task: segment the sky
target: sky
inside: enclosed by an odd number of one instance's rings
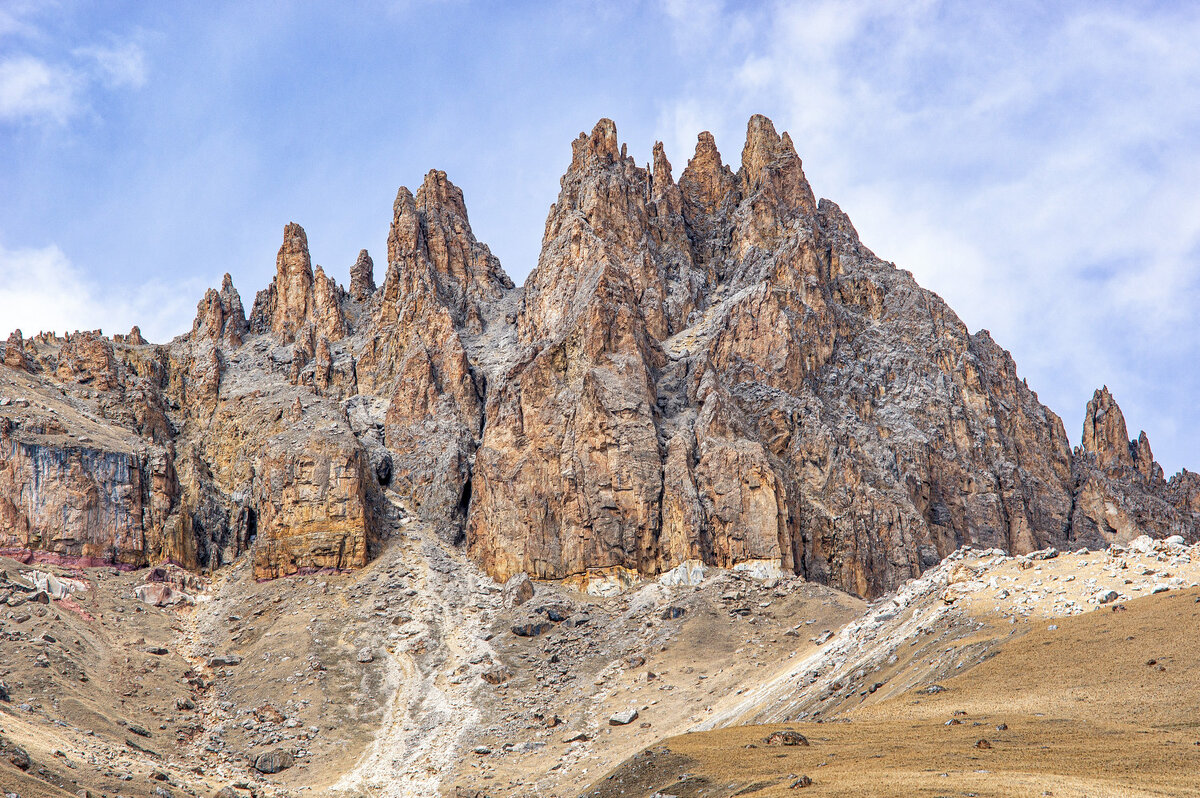
[[[344,283],[360,248],[371,251],[381,280],[391,206],[400,184],[415,188],[430,168],[444,169],[465,194],[473,228],[518,283],[535,265],[544,224],[575,136],[608,116],[640,162],[661,139],[678,176],[703,129],[712,131],[727,162],[737,165],[749,115],[762,112],[793,137],[815,193],[835,200],[853,219],[865,244],[947,300],[971,330],[989,329],[1077,444],[1085,406],[1094,389],[1106,383],[1125,412],[1131,436],[1143,428],[1167,473],[1200,465],[1200,92],[1200,3],[958,2],[869,0],[735,3],[717,0],[642,2],[102,2],[0,0],[0,332],[103,328],[110,335],[138,324],[149,339],[162,342],[189,329],[198,300],[229,271],[247,304],[269,283],[285,223],[305,225],[314,261]]]

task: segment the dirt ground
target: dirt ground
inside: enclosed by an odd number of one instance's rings
[[[168,578],[193,601],[157,608],[135,597],[151,573],[0,562],[0,671],[0,792],[22,796],[215,796],[436,796],[711,796],[804,794],[850,796],[1200,796],[1200,631],[1200,550],[1155,544],[1100,552],[1013,558],[994,552],[961,552],[892,595],[871,604],[803,580],[714,571],[699,585],[647,582],[616,596],[589,595],[562,584],[537,583],[533,599],[511,607],[499,586],[417,523],[398,516],[395,533],[364,570],[256,582],[243,562],[204,581],[168,568]],[[34,571],[78,580],[85,588],[63,599],[37,599],[29,580]],[[786,728],[802,732],[809,746],[767,746],[769,732]],[[272,774],[254,766],[282,751],[291,765]]]
[[[428,795],[483,791],[487,795],[575,796],[591,779],[655,739],[688,730],[725,696],[738,693],[749,676],[768,672],[816,647],[809,637],[842,626],[862,611],[863,601],[801,580],[763,582],[738,573],[718,573],[700,586],[647,584],[615,597],[591,596],[557,584],[539,583],[532,601],[505,608],[499,586],[414,524],[361,571],[255,582],[244,562],[186,590],[196,603],[157,607],[139,602],[133,590],[146,583],[147,571],[124,572],[111,568],[73,569],[0,560],[0,567],[16,581],[35,571],[75,579],[88,586],[67,600],[0,608],[0,677],[12,699],[0,702],[0,745],[10,744],[28,755],[26,770],[0,756],[0,786],[25,798],[90,791],[94,796],[210,795],[231,786],[238,795]],[[295,757],[291,768],[264,774],[253,766],[260,755],[283,749]],[[609,724],[612,714],[633,708],[639,720],[623,727]],[[517,636],[512,628],[540,622],[545,628],[534,636]],[[502,672],[497,684],[483,676]]]
[[[1028,631],[999,643],[984,662],[936,684],[943,690],[929,694],[929,685],[841,714],[831,721],[728,728],[674,737],[630,759],[587,790],[589,798],[616,796],[777,796],[793,794],[839,796],[1200,796],[1200,682],[1194,677],[1200,667],[1200,590],[1190,589],[1154,595],[1068,618],[1036,621]],[[809,746],[779,747],[765,744],[769,732],[788,727],[808,738]],[[803,775],[812,780],[811,786],[793,787]]]

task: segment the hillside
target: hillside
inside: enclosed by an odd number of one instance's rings
[[[435,169],[414,192],[401,187],[392,210],[382,283],[365,248],[350,268],[348,288],[311,259],[306,230],[286,224],[273,280],[247,308],[229,276],[200,300],[192,330],[165,344],[95,331],[9,336],[0,363],[0,784],[19,795],[433,795],[775,795],[806,774],[816,794],[1143,794],[1185,794],[1199,748],[1188,736],[1193,640],[1177,631],[1193,620],[1200,528],[1200,477],[1186,470],[1168,478],[1105,387],[1094,392],[1078,447],[986,330],[971,332],[937,295],[867,249],[838,205],[813,193],[789,135],[753,116],[736,172],[705,132],[677,179],[661,143],[645,167],[633,163],[609,119],[577,138],[546,224],[538,266],[518,288],[471,229],[462,191]],[[813,745],[776,752],[761,741],[780,722],[802,729]]]

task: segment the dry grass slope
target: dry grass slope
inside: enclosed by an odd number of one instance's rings
[[[742,726],[674,737],[633,757],[591,788],[587,798],[675,795],[679,798],[794,795],[847,796],[1047,796],[1075,798],[1200,795],[1200,684],[1195,677],[1200,661],[1200,591],[1194,589],[1154,595],[1074,617],[1039,622],[995,648],[992,657],[941,684],[945,691],[928,695],[917,690],[843,713],[835,720],[779,726]],[[763,742],[771,730],[796,728],[809,738],[810,747],[768,747]],[[792,787],[803,774],[813,779],[810,787]]]

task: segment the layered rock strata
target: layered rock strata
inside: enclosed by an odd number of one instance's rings
[[[350,271],[348,291],[312,262],[304,229],[287,224],[272,283],[258,295],[248,319],[229,275],[200,302],[192,331],[165,345],[149,345],[136,331],[109,339],[97,332],[7,338],[0,374],[0,549],[135,565],[171,560],[191,568],[214,569],[248,553],[259,577],[362,566],[399,511],[420,514],[502,580],[517,574],[616,585],[692,563],[798,574],[869,597],[893,589],[967,543],[1021,553],[1052,546],[1101,546],[1142,535],[1200,537],[1200,477],[1185,471],[1167,481],[1144,434],[1130,441],[1122,414],[1106,388],[1089,403],[1081,446],[1072,449],[1061,421],[1019,377],[1013,359],[984,331],[971,333],[941,299],[868,250],[839,206],[813,193],[790,137],[755,115],[735,170],[706,132],[677,180],[661,142],[645,166],[636,165],[608,119],[577,139],[546,225],[537,267],[518,289],[470,228],[463,193],[441,171],[430,171],[415,194],[401,187],[392,210],[385,279],[376,287],[372,258],[362,249]]]

